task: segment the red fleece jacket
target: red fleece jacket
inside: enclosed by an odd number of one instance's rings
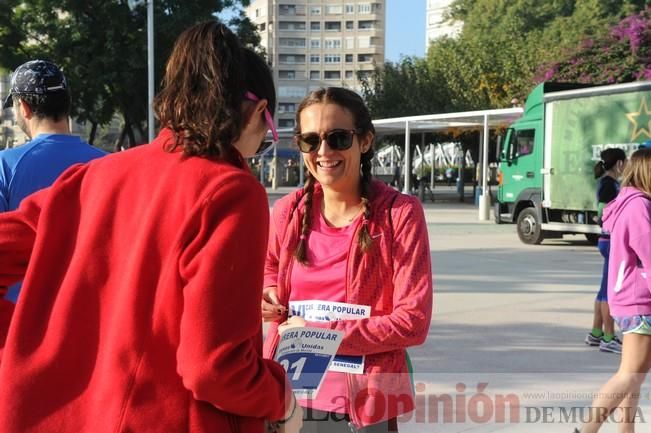
[[[264,190],[248,171],[220,162],[163,151],[163,145],[173,139],[173,132],[165,129],[153,143],[69,169],[52,187],[25,199],[18,211],[0,214],[0,287],[24,277],[23,289],[10,326],[0,366],[0,429],[3,433],[60,432],[116,433],[121,432],[263,432],[263,419],[282,419],[288,395],[284,370],[275,362],[262,359],[260,306],[264,259],[268,228],[268,205]]]

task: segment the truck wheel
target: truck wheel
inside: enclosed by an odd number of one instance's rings
[[[544,238],[544,233],[541,227],[541,223],[539,219],[538,214],[534,208],[526,208],[521,211],[517,219],[517,232],[521,241],[526,244],[540,244]]]

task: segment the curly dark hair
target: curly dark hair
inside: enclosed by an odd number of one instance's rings
[[[339,87],[329,87],[315,90],[308,95],[299,105],[296,116],[296,134],[301,132],[300,116],[303,110],[314,104],[333,103],[351,112],[354,118],[354,124],[358,136],[365,136],[370,133],[375,134],[375,130],[370,113],[363,100],[358,94],[351,90]],[[364,220],[358,238],[359,247],[365,252],[372,247],[372,239],[368,230],[368,221],[371,215],[369,197],[372,180],[371,170],[374,153],[374,142],[366,152],[361,154],[360,163],[360,172],[361,199],[364,209]],[[300,240],[294,252],[295,259],[304,265],[308,265],[307,252],[307,238],[311,224],[311,214],[312,198],[316,179],[308,172],[304,186],[305,206],[301,227]]]
[[[232,145],[240,136],[244,120],[241,108],[246,90],[252,92],[261,99],[267,99],[269,111],[273,114],[276,102],[276,97],[271,72],[263,59],[252,51],[241,46],[237,38],[227,26],[215,20],[195,25],[182,33],[177,40],[167,64],[161,92],[155,97],[154,108],[162,126],[170,128],[177,133],[177,141],[173,147],[182,146],[185,155],[227,160],[239,166],[239,154]]]

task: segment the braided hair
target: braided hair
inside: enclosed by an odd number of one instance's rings
[[[315,90],[308,95],[301,103],[297,111],[296,117],[297,133],[300,132],[300,117],[303,110],[312,105],[330,103],[335,104],[350,111],[354,117],[354,125],[359,136],[365,136],[370,133],[374,134],[375,132],[370,113],[361,97],[356,93],[348,89],[337,87],[329,87]],[[363,209],[363,218],[357,241],[360,248],[363,252],[369,251],[372,245],[372,240],[368,227],[371,215],[371,211],[369,198],[372,180],[372,161],[374,154],[373,142],[367,151],[361,154],[360,163],[360,172],[361,202]],[[304,212],[301,223],[299,240],[294,252],[294,256],[298,262],[307,265],[307,238],[310,232],[314,187],[316,180],[309,171],[303,189],[303,196],[305,200]]]

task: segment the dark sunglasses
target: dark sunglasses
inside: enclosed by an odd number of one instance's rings
[[[334,150],[346,150],[352,147],[354,134],[358,134],[362,131],[358,129],[349,130],[343,129],[335,129],[319,134],[315,132],[299,134],[299,133],[294,135],[294,140],[301,152],[306,153],[310,153],[316,151],[319,147],[322,141],[325,140],[330,148]]]

